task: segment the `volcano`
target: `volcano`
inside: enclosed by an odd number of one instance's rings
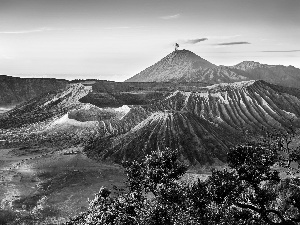
[[[273,84],[277,84],[289,87],[300,87],[300,69],[290,66],[262,64],[258,62],[248,61],[244,61],[233,66],[217,66],[192,52],[184,49],[185,50],[178,50],[174,51],[156,63],[125,81],[126,82],[163,82],[184,83],[199,82],[209,84],[228,83],[251,80],[263,80]]]
[[[247,80],[249,79],[234,72],[229,68],[219,67],[204,59],[192,52],[184,49],[185,50],[178,50],[174,51],[162,59],[158,62],[144,70],[138,74],[132,77],[124,82],[190,82],[205,82],[211,84],[217,83],[237,81]]]
[[[100,159],[107,159],[117,162],[125,160],[132,160],[143,157],[154,149],[163,149],[167,147],[178,149],[184,158],[193,164],[214,163],[216,159],[225,162],[225,155],[229,148],[239,142],[243,143],[245,138],[260,136],[262,132],[262,127],[271,130],[288,130],[291,125],[295,128],[300,128],[300,89],[284,87],[261,81],[252,80],[232,83],[216,84],[200,88],[196,91],[178,91],[172,92],[163,99],[146,105],[132,106],[127,114],[119,120],[105,121],[99,123],[98,138],[87,148],[87,152],[97,155]]]

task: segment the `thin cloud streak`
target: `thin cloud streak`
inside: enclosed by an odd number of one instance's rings
[[[229,45],[235,45],[248,44],[252,44],[248,42],[227,42],[225,43],[220,43],[215,45],[223,46],[226,45],[224,46]]]
[[[107,29],[110,30],[119,29],[129,29],[132,27],[124,26],[122,27],[107,27],[103,29]]]
[[[159,17],[162,19],[167,20],[176,19],[180,17],[180,14],[174,14],[176,15],[171,15]]]
[[[145,26],[138,26],[134,27],[128,26],[122,26],[118,27],[108,27],[102,28],[108,30],[123,29],[134,29],[145,28]]]
[[[198,39],[191,39],[184,42],[187,44],[194,44],[204,41],[209,40],[206,38],[202,38]]]
[[[300,50],[281,50],[277,51],[260,51],[263,52],[271,52],[269,53],[275,52],[273,53],[279,52],[277,53],[284,52],[300,52]]]
[[[58,28],[50,28],[44,27],[42,28],[34,29],[30,30],[26,30],[12,31],[0,31],[0,34],[24,34],[33,33],[42,32],[49,31],[62,30],[64,29]]]

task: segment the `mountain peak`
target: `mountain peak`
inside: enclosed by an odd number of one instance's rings
[[[235,66],[232,67],[238,69],[239,69],[244,71],[253,69],[258,68],[264,68],[268,66],[269,65],[258,63],[260,62],[250,61],[244,61],[240,63],[235,65]]]
[[[199,63],[199,60],[202,64],[198,66],[202,66],[204,68],[213,68],[217,66],[213,64],[202,58],[193,52],[185,49],[182,50],[178,50],[174,51],[168,55],[167,56],[168,58],[172,58],[174,60],[184,60],[196,62],[197,60]]]
[[[189,75],[195,73],[200,69],[209,69],[217,67],[217,66],[202,58],[189,50],[184,49],[182,50],[175,50],[153,65],[144,70],[132,77],[125,81],[128,82],[164,82],[173,80],[177,80]]]
[[[181,50],[176,50],[170,53],[169,55],[173,55],[171,54],[176,55],[186,55],[190,56],[201,57],[197,55],[193,52],[189,50],[183,49]]]
[[[193,52],[185,49],[182,50],[178,50],[174,51],[168,55],[163,59],[162,60],[166,59],[170,61],[168,62],[178,63],[178,61],[183,62],[189,62],[193,64],[193,68],[195,68],[195,69],[200,67],[203,68],[214,68],[217,66],[202,58]]]
[[[175,83],[188,82],[194,82],[206,84],[227,83],[249,80],[264,80],[272,83],[295,87],[299,87],[300,77],[300,70],[292,66],[287,67],[279,65],[273,65],[263,64],[253,61],[245,61],[233,66],[217,66],[202,58],[191,51],[185,49],[181,50],[176,50],[172,52],[153,65],[149,67],[124,82],[171,82]]]

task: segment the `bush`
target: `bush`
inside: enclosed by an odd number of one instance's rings
[[[190,184],[179,180],[188,168],[178,160],[178,152],[170,149],[153,152],[141,162],[127,162],[123,164],[128,178],[127,185],[127,191],[120,192],[116,197],[112,197],[109,190],[101,187],[100,191],[90,203],[88,211],[70,220],[67,224],[143,224],[147,225],[172,224],[200,224],[204,225],[209,224],[268,224],[272,225],[276,224],[287,225],[300,223],[300,180],[294,177],[280,178],[278,172],[273,167],[280,159],[277,149],[264,146],[237,146],[228,153],[228,161],[229,169],[219,170],[213,170],[211,176],[205,181],[198,180]]]

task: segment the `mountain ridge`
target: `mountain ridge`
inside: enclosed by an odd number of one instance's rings
[[[264,80],[271,83],[292,87],[300,87],[300,69],[292,66],[274,65],[261,64],[261,63],[253,61],[244,61],[233,66],[217,66],[211,63],[192,52],[188,50],[177,50],[169,54],[151,66],[130,78],[124,81],[127,82],[198,82],[209,83],[207,84],[234,82],[248,80]]]
[[[226,153],[230,147],[247,138],[257,137],[262,131],[262,127],[286,131],[292,126],[296,129],[300,128],[300,89],[285,87],[261,81],[252,80],[230,83],[223,83],[199,87],[189,90],[169,90],[153,96],[153,100],[139,102],[135,101],[145,94],[143,90],[130,92],[130,98],[128,98],[128,86],[112,87],[98,88],[100,92],[109,91],[107,95],[126,100],[128,105],[118,106],[113,104],[100,106],[95,106],[88,102],[80,102],[93,91],[91,87],[80,84],[74,84],[57,92],[49,93],[31,100],[0,116],[0,140],[7,140],[11,143],[46,143],[54,145],[84,144],[91,140],[92,145],[88,144],[85,151],[91,157],[97,156],[98,159],[119,162],[126,160],[133,160],[144,155],[157,148],[171,147],[177,148],[182,152],[182,157],[194,164],[214,163],[215,159],[224,162]],[[197,157],[193,158],[194,153]]]
[[[138,74],[133,77],[126,80],[125,82],[135,82],[142,78],[145,81],[149,82],[154,81],[158,82],[168,81],[172,78],[176,77],[179,78],[183,76],[187,73],[192,73],[196,72],[199,67],[204,68],[202,69],[214,68],[217,66],[198,56],[194,53],[188,50],[177,50],[172,52],[163,58],[158,62],[142,71]],[[145,74],[151,74],[153,77],[145,80]],[[162,76],[163,71],[169,72],[171,69],[170,73],[164,73]],[[171,77],[171,73],[173,73]]]
[[[68,83],[68,81],[63,79],[47,78],[25,78],[15,77],[4,75],[0,75],[0,106],[12,105],[16,105],[43,94],[49,92],[58,90],[65,87]]]
[[[283,87],[262,81],[252,81],[216,84],[205,87],[200,91],[176,91],[171,93],[165,98],[151,104],[132,107],[128,113],[119,121],[100,123],[101,130],[99,139],[95,141],[94,145],[87,148],[87,152],[93,152],[102,159],[114,160],[118,162],[125,160],[132,160],[149,152],[154,148],[174,147],[180,149],[184,157],[192,155],[190,150],[200,157],[191,162],[202,164],[206,160],[212,163],[215,157],[222,161],[225,153],[230,147],[246,138],[252,138],[263,133],[262,128],[287,131],[292,124],[295,129],[300,128],[300,89]],[[195,143],[192,148],[188,143]],[[126,128],[119,131],[119,127]],[[201,157],[206,158],[203,162]],[[208,141],[212,145],[207,145]],[[212,150],[211,154],[208,149]]]

